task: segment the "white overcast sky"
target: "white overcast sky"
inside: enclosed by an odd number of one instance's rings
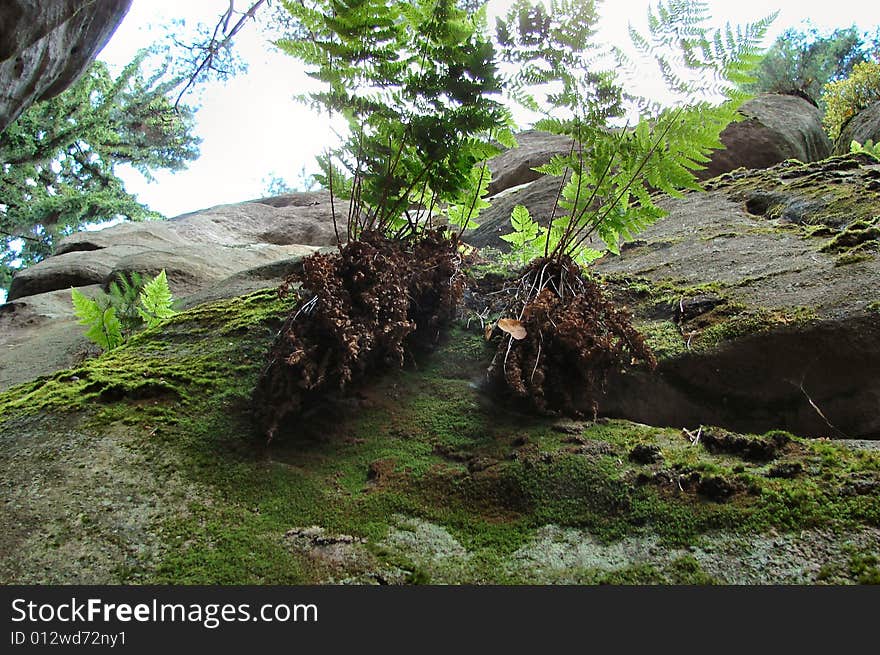
[[[249,72],[227,82],[214,84],[202,90],[196,133],[203,139],[200,158],[178,174],[160,172],[151,184],[134,172],[123,173],[129,190],[150,207],[169,217],[219,204],[232,203],[261,197],[267,177],[274,173],[294,184],[303,167],[313,173],[315,156],[333,139],[326,121],[293,100],[293,95],[302,92],[306,80],[298,63],[290,57],[273,51],[265,36],[251,25],[237,40],[238,51],[249,64]],[[880,24],[880,2],[857,0],[707,0],[715,24],[750,22],[780,9],[769,40],[788,27],[802,27],[806,19],[821,30],[856,25],[865,30]],[[186,20],[190,24],[215,21],[228,5],[228,0],[134,0],[131,10],[99,58],[118,68],[128,62],[139,48],[150,45],[161,33],[160,26],[173,18]],[[648,0],[605,0],[601,6],[601,38],[617,44],[628,43],[627,22],[644,25]],[[509,3],[504,0],[490,0],[490,8],[503,10]],[[237,0],[238,7],[248,6],[248,0]]]

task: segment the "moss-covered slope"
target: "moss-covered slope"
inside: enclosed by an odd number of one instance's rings
[[[0,579],[4,582],[306,583],[332,581],[375,583],[438,582],[646,582],[650,583],[876,581],[880,532],[880,453],[778,433],[746,437],[715,428],[658,428],[622,421],[579,422],[523,415],[495,401],[481,385],[489,351],[479,331],[456,326],[434,353],[416,355],[405,370],[388,372],[352,396],[312,407],[268,447],[252,427],[249,398],[285,305],[270,291],[200,306],[84,365],[0,394],[0,473],[5,511],[0,529]]]

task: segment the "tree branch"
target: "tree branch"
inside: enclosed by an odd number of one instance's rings
[[[206,53],[196,69],[189,77],[186,84],[179,94],[174,104],[176,110],[183,97],[193,86],[203,72],[212,68],[214,58],[221,49],[227,47],[235,36],[244,26],[249,19],[253,18],[260,7],[267,0],[256,0],[230,29],[229,25],[235,12],[235,0],[229,0],[229,7],[220,17],[215,27],[210,41],[205,47]]]

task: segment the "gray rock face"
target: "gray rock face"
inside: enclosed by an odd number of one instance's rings
[[[635,309],[645,335],[663,354],[656,372],[632,371],[609,382],[602,411],[655,425],[719,425],[751,433],[783,428],[805,436],[880,438],[880,242],[875,231],[859,228],[880,214],[880,166],[865,156],[834,159],[803,166],[784,164],[765,171],[740,172],[714,180],[707,193],[690,193],[681,199],[663,201],[669,215],[642,233],[619,257],[608,256],[598,262],[597,272],[611,277],[613,287]],[[753,202],[773,191],[774,204]],[[706,288],[712,288],[712,302],[696,302],[708,298]],[[658,286],[666,290],[658,293],[644,291]]]
[[[774,94],[762,94],[743,104],[740,111],[746,118],[742,121],[730,124],[722,133],[720,137],[727,149],[715,151],[705,171],[699,171],[699,178],[705,180],[741,167],[752,169],[766,168],[789,159],[797,159],[803,162],[814,162],[828,157],[831,152],[831,144],[822,127],[822,115],[818,108],[798,96]]]
[[[542,175],[532,169],[548,163],[554,154],[568,154],[573,143],[570,138],[534,130],[527,130],[515,136],[519,146],[501,153],[490,161],[489,168],[492,174],[492,180],[489,186],[489,195],[493,196],[507,189],[538,179]]]
[[[324,192],[295,194],[232,205],[219,206],[160,222],[124,223],[98,231],[75,233],[60,243],[56,255],[17,273],[10,286],[9,299],[14,300],[59,289],[92,284],[108,284],[118,273],[135,271],[147,275],[153,275],[165,268],[172,291],[179,296],[191,295],[234,274],[312,252],[318,247],[334,244],[335,238],[328,194]]]
[[[89,343],[83,335],[83,329],[79,326],[73,313],[69,288],[34,296],[0,305],[0,390],[22,383],[47,373],[75,365],[89,348]],[[96,293],[100,288],[97,284],[79,289],[87,295]]]
[[[869,139],[875,144],[880,143],[880,101],[873,103],[850,119],[843,127],[840,135],[834,145],[834,154],[842,155],[850,152],[850,147],[852,140],[864,145]]]
[[[73,83],[101,50],[129,9],[132,0],[5,0],[0,6],[0,132],[34,102],[55,96]]]

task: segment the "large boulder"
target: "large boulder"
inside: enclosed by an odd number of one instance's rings
[[[335,236],[328,193],[322,192],[293,194],[236,204],[219,206],[164,221],[120,224],[100,230],[75,233],[60,242],[56,255],[18,272],[13,279],[9,292],[9,301],[59,289],[98,283],[106,284],[123,271],[152,275],[165,268],[173,292],[178,295],[191,295],[234,274],[312,252],[318,247],[335,244]]]
[[[534,168],[547,164],[553,155],[569,153],[573,142],[571,138],[535,130],[528,130],[516,135],[518,147],[506,150],[489,161],[489,169],[492,174],[492,180],[489,186],[489,195],[493,196],[507,189],[538,179],[542,174],[535,171]]]
[[[744,103],[740,110],[745,119],[731,124],[721,133],[720,138],[726,149],[714,151],[706,169],[699,172],[698,177],[705,180],[741,167],[752,169],[760,169],[769,167],[789,159],[796,159],[803,162],[812,162],[827,158],[831,153],[831,144],[822,127],[822,115],[819,109],[805,99],[794,95],[762,94]]]
[[[132,0],[4,0],[0,5],[0,106],[0,132],[34,102],[53,97],[67,88],[79,77],[107,42],[129,9]]]
[[[880,100],[862,110],[845,123],[837,140],[834,145],[834,154],[842,155],[850,152],[851,142],[855,141],[861,144],[871,141],[875,144],[880,144]]]
[[[614,290],[634,308],[643,331],[662,359],[656,372],[634,371],[612,380],[601,408],[611,414],[658,425],[722,425],[731,429],[762,432],[776,427],[811,436],[880,438],[880,251],[880,165],[861,154],[805,165],[789,162],[764,171],[738,171],[711,181],[708,191],[662,202],[670,214],[645,231],[618,256],[606,256],[595,270],[608,276]]]

